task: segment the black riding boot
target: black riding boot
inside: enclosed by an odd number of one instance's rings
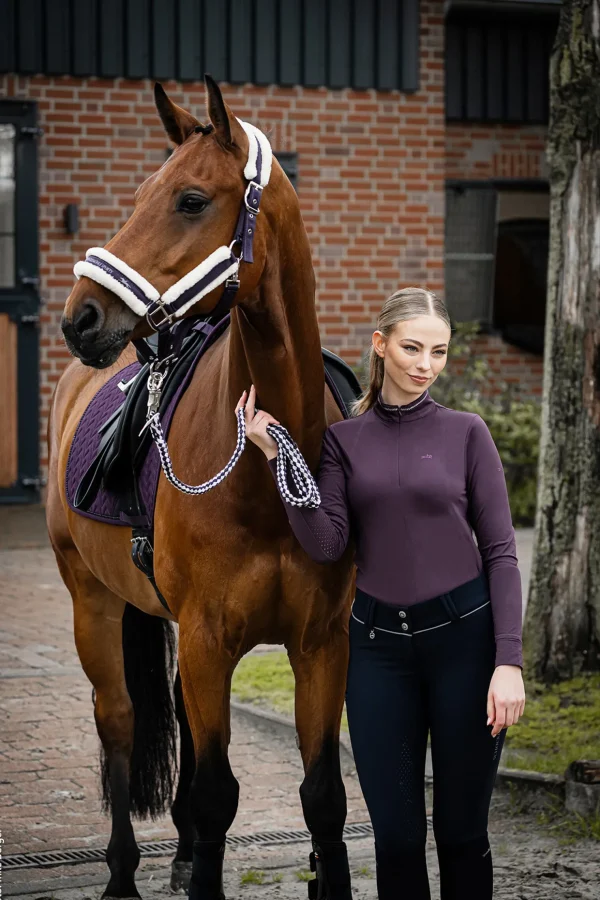
[[[441,900],[492,900],[493,892],[493,875],[492,856],[487,834],[474,840],[461,843],[437,843],[437,849],[440,871]]]
[[[189,900],[225,900],[222,881],[223,865],[225,842],[217,841],[201,841],[195,840],[193,844],[193,860],[189,891]]]
[[[311,871],[316,872],[316,878],[308,882],[308,894],[309,900],[352,900],[351,883],[346,844],[342,841],[322,841],[318,843],[313,839],[312,843],[313,849],[309,857]]]

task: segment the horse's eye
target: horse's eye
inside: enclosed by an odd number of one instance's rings
[[[181,199],[178,206],[178,210],[190,214],[197,214],[202,212],[207,206],[207,202],[202,198],[197,195],[187,195]]]

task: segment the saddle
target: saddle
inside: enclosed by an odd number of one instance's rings
[[[139,471],[151,444],[151,437],[148,429],[142,432],[146,419],[148,395],[147,380],[150,363],[141,364],[130,380],[119,382],[118,386],[124,395],[124,400],[108,417],[98,430],[102,437],[95,457],[78,484],[73,500],[75,510],[88,511],[102,485],[108,490],[125,494],[134,487],[129,483]],[[213,342],[224,330],[228,323],[223,319],[218,329],[205,321],[198,323],[184,342],[178,359],[169,372],[165,381],[159,412],[162,419],[193,362],[197,362],[205,348],[206,338],[212,333]],[[153,340],[149,339],[147,343],[152,350]]]
[[[157,452],[148,429],[143,430],[146,421],[148,398],[147,382],[149,367],[138,347],[138,361],[122,370],[101,388],[82,416],[71,446],[67,468],[67,502],[75,512],[94,519],[132,528],[132,559],[151,581],[161,602],[169,609],[154,580],[153,563],[153,521],[160,466]],[[210,318],[196,322],[185,339],[163,385],[159,413],[166,434],[178,402],[184,392],[201,357],[229,325],[230,318],[228,314],[215,324]],[[363,391],[351,367],[329,349],[322,348],[326,381],[344,418],[350,417],[350,405]],[[148,356],[153,354],[156,335],[147,340]]]

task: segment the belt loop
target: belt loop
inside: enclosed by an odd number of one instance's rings
[[[441,600],[444,607],[452,622],[460,621],[460,616],[450,593],[446,593],[441,596]]]
[[[369,637],[373,639],[375,638],[375,633],[372,627],[373,620],[375,611],[375,599],[369,595],[367,601],[367,608],[365,616],[365,628],[369,633]]]

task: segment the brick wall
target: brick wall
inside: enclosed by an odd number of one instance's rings
[[[485,125],[451,123],[446,126],[446,178],[451,179],[536,178],[548,178],[545,154],[546,130],[545,126],[525,126],[498,124]],[[507,344],[498,336],[482,335],[477,342],[477,351],[486,356],[490,364],[492,372],[492,392],[498,391],[501,380],[518,384],[524,396],[540,397],[542,392],[543,359],[539,356]]]
[[[458,124],[452,123],[446,127],[446,174],[449,179],[526,178],[547,178],[545,154],[546,126],[525,126],[500,124],[478,125],[471,123]]]
[[[236,115],[254,122],[269,135],[274,150],[298,152],[300,204],[312,245],[318,288],[317,304],[323,344],[355,364],[368,345],[375,317],[387,295],[401,286],[417,284],[443,289],[444,156],[443,5],[440,0],[422,2],[421,37],[421,89],[414,93],[241,86],[223,86],[224,97]],[[56,381],[70,357],[63,344],[58,323],[73,281],[72,266],[91,245],[103,245],[129,217],[135,188],[164,161],[168,143],[153,105],[151,81],[1,76],[0,96],[37,100],[43,136],[40,143],[40,253],[43,307],[41,327],[42,457],[46,460],[45,433],[48,406]],[[203,84],[164,83],[173,100],[206,120]],[[80,231],[74,240],[65,234],[62,222],[63,207],[71,201],[80,205]]]

